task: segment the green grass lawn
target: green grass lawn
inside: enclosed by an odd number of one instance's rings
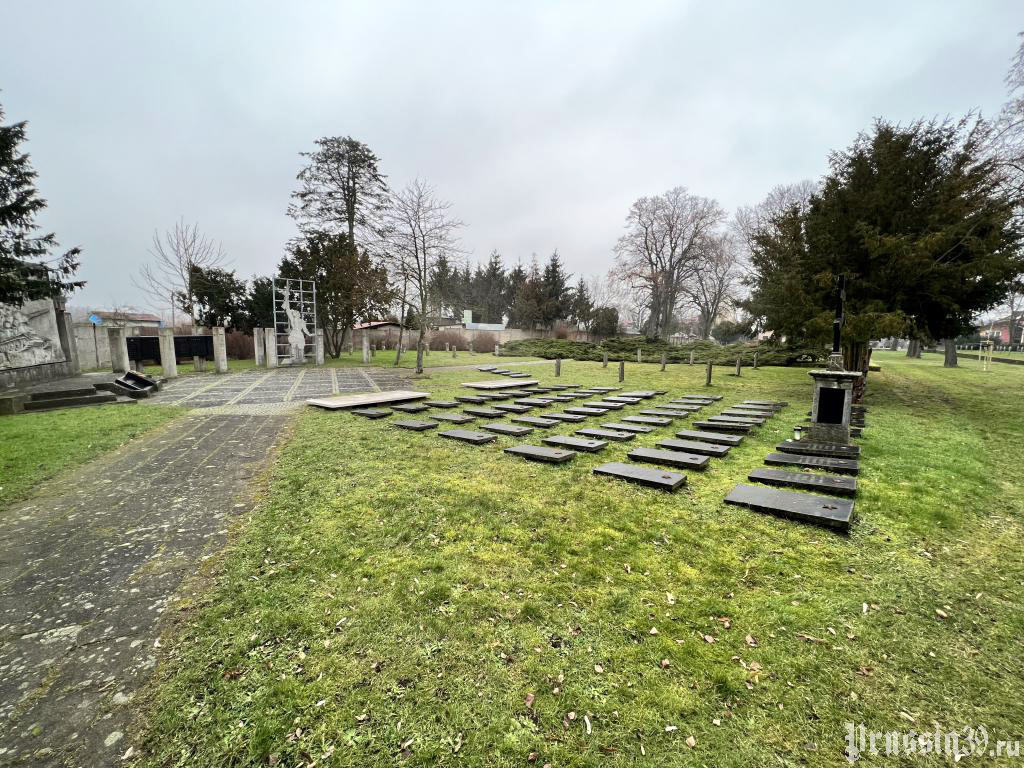
[[[807,412],[812,382],[804,369],[763,368],[735,378],[718,369],[712,389],[728,404],[746,398],[787,399],[792,406],[703,474],[688,472],[688,487],[673,496],[591,475],[594,465],[625,457],[622,444],[554,468],[502,455],[512,439],[476,448],[340,413],[304,410],[274,469],[264,501],[237,532],[207,591],[176,606],[158,681],[148,697],[141,763],[148,766],[354,766],[430,765],[843,766],[847,721],[878,731],[986,726],[993,738],[1021,738],[1020,651],[1024,626],[1021,451],[1024,427],[1020,396],[1024,370],[1004,365],[989,373],[881,352],[882,373],[871,374],[857,522],[849,536],[724,505],[722,499]],[[627,388],[664,388],[674,395],[703,390],[703,368],[627,365]],[[615,384],[614,368],[566,361],[562,383]],[[435,373],[420,383],[442,397],[456,395],[464,373]],[[663,429],[633,441],[647,446],[671,433]]]
[[[171,407],[141,407],[137,405],[106,405],[86,408],[76,408],[0,417],[0,512],[12,503],[28,496],[41,483],[68,469],[76,467],[120,446],[139,435],[176,417],[182,411]]]

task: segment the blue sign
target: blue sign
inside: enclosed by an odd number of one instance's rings
[[[95,314],[91,314],[88,319],[93,325],[98,325],[102,324],[102,318]]]

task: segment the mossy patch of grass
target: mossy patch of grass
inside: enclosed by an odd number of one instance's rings
[[[673,496],[592,476],[594,465],[625,456],[621,444],[557,468],[504,456],[510,437],[478,448],[340,413],[305,411],[275,467],[266,498],[238,533],[206,602],[165,645],[169,650],[149,700],[141,763],[148,766],[449,765],[658,766],[845,765],[845,723],[862,723],[877,731],[985,726],[997,738],[1018,738],[1024,711],[1018,696],[1020,638],[1024,630],[1022,530],[1024,487],[1018,467],[1024,426],[1019,397],[1024,371],[1007,365],[990,373],[882,353],[868,388],[858,520],[849,536],[724,505],[722,499],[802,419],[810,404],[811,382],[805,369],[767,368],[714,379],[724,405],[745,398],[787,399],[792,406]],[[703,368],[628,365],[626,387],[702,391]],[[614,384],[615,372],[592,363],[563,362],[562,383]],[[419,383],[441,398],[457,394],[466,373],[436,373]],[[671,432],[661,429],[630,444],[650,445]]]

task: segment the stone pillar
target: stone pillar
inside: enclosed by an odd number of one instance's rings
[[[759,351],[755,350],[753,360],[753,367],[755,370],[759,368]]]
[[[602,354],[602,366],[603,368],[607,368],[608,360],[608,354],[607,350],[604,350]]]
[[[735,374],[737,377],[741,377],[741,358],[742,357],[738,356],[736,361]]]
[[[362,334],[362,361],[364,365],[370,363],[370,353],[369,338],[367,332],[364,330]]]
[[[277,345],[277,338],[276,329],[266,329],[265,338],[266,365],[268,369],[277,368],[279,365]]]
[[[693,365],[695,361],[695,351],[691,350],[689,354],[689,365]]]
[[[174,332],[173,328],[162,328],[158,331],[159,341],[160,362],[162,369],[162,374],[165,379],[173,379],[178,377],[174,344]]]
[[[661,355],[661,366],[660,371],[666,371],[667,355],[664,351]]]
[[[127,347],[127,336],[125,327],[108,327],[107,331],[111,357],[111,364],[113,372],[118,373],[126,373],[129,369],[129,361]]]
[[[561,358],[555,360],[555,377],[560,377],[561,365]]]
[[[81,372],[81,367],[71,315],[58,306],[56,310],[56,320],[59,339],[65,358],[68,363],[68,373],[75,375]]]
[[[255,363],[257,367],[264,367],[266,358],[265,353],[265,332],[263,328],[253,328],[253,335],[255,358]]]
[[[624,361],[620,361],[619,363],[618,380],[620,383],[624,381]]]
[[[212,331],[215,373],[228,373],[228,364],[226,346],[226,331],[224,327],[214,327]]]
[[[325,350],[324,333],[323,329],[315,329],[314,350],[314,361],[316,365],[324,365],[325,361]]]
[[[638,346],[637,351],[637,363],[642,363],[642,352],[640,348]]]
[[[713,366],[712,362],[709,360],[706,365],[706,377],[705,386],[711,386],[712,382],[712,378]]]

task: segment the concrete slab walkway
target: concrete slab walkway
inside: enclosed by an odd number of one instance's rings
[[[0,766],[116,766],[128,747],[133,696],[152,672],[157,659],[158,621],[185,576],[196,571],[199,561],[222,548],[231,517],[247,508],[252,476],[265,465],[289,417],[281,416],[228,415],[199,411],[76,471],[60,490],[0,511],[0,714]]]

